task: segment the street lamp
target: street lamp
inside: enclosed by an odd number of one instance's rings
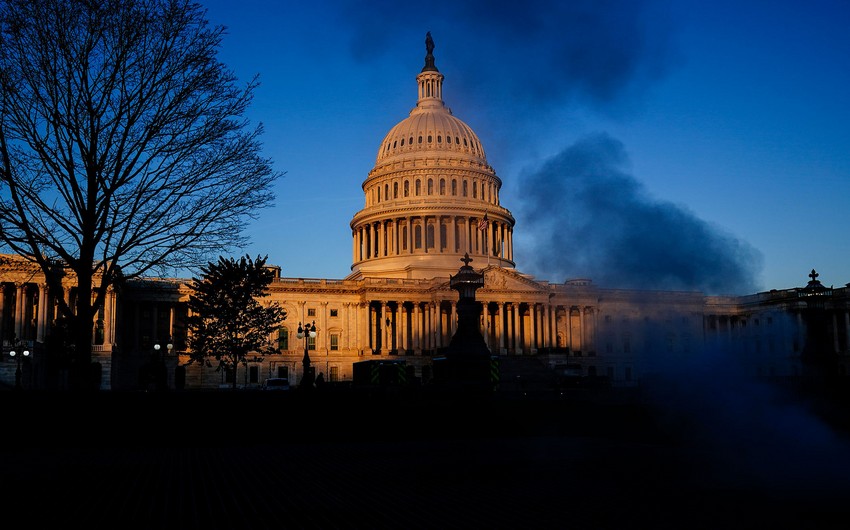
[[[162,390],[166,388],[167,372],[164,358],[160,356],[161,345],[158,342],[154,344],[154,360],[152,368],[154,376],[154,385],[157,390]],[[173,349],[173,345],[170,340],[166,345],[167,354],[170,356]]]
[[[30,351],[25,348],[20,356],[14,349],[9,352],[10,357],[16,360],[15,384],[15,388],[18,390],[22,389],[22,362],[24,358],[28,358],[30,355]]]
[[[301,383],[301,388],[310,388],[313,382],[313,378],[311,372],[309,353],[309,339],[311,338],[315,339],[317,332],[315,321],[303,325],[299,322],[297,333],[298,340],[304,338],[304,355],[302,360],[303,368],[303,373]]]
[[[172,352],[173,348],[173,344],[170,342],[166,344],[167,353],[169,356]],[[162,347],[158,343],[154,345],[154,349],[158,355],[161,348]]]

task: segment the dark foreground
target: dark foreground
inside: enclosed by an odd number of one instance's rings
[[[484,398],[418,394],[373,394],[330,392],[319,394],[243,392],[141,394],[106,393],[83,396],[5,392],[0,394],[3,410],[1,482],[5,521],[19,521],[18,528],[387,528],[678,528],[846,528],[847,502],[850,497],[850,456],[846,434],[798,402],[775,397],[727,402],[722,396],[689,402],[686,393],[627,394],[588,392],[555,397],[504,396]]]

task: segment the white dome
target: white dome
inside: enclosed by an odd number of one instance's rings
[[[353,257],[351,279],[372,278],[418,278],[449,277],[457,273],[461,258],[473,257],[478,264],[513,268],[512,232],[515,221],[510,212],[499,204],[501,181],[487,161],[480,139],[467,124],[454,116],[442,99],[443,76],[435,66],[431,47],[427,46],[426,64],[417,76],[418,100],[408,117],[399,122],[386,134],[379,147],[374,167],[363,182],[365,206],[352,217]]]
[[[486,165],[486,156],[480,141],[471,128],[461,120],[452,115],[451,110],[441,105],[420,105],[413,109],[408,117],[392,128],[382,141],[376,159],[376,166],[401,158],[456,154],[463,158]]]

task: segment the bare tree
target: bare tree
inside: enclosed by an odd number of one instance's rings
[[[208,24],[204,7],[188,0],[4,0],[0,5],[0,245],[41,265],[62,316],[74,331],[76,374],[85,375],[91,363],[92,324],[109,287],[119,279],[202,266],[210,257],[245,245],[244,226],[274,200],[271,186],[282,174],[273,170],[271,160],[261,157],[261,124],[251,128],[244,116],[258,82],[256,77],[243,86],[216,56],[226,28]],[[77,278],[75,307],[68,306],[60,288],[62,273]]]

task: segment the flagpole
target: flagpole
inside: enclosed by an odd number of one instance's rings
[[[483,232],[482,234],[483,252],[485,252],[487,256],[487,267],[490,263],[490,255],[488,246],[488,242],[489,222],[487,216],[487,211],[485,211],[483,218],[479,221],[478,226],[479,231]]]

